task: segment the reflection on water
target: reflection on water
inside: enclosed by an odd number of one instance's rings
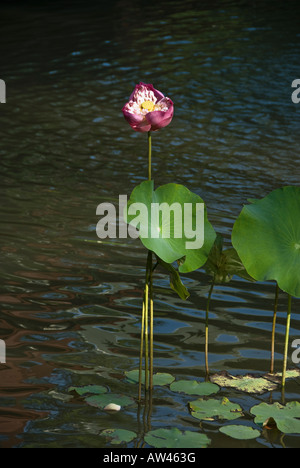
[[[71,384],[104,383],[117,394],[130,391],[122,379],[124,371],[137,366],[141,301],[146,255],[139,242],[131,239],[99,241],[95,233],[97,205],[103,201],[115,201],[119,194],[129,194],[134,186],[146,177],[146,142],[144,136],[131,131],[120,111],[137,81],[151,82],[175,102],[175,114],[172,125],[153,135],[153,174],[157,185],[170,182],[183,183],[207,202],[210,221],[229,240],[233,222],[247,199],[261,197],[278,186],[299,184],[299,108],[291,102],[291,83],[299,74],[299,27],[294,5],[265,2],[192,2],[161,2],[157,8],[147,2],[112,1],[104,9],[95,2],[37,4],[26,8],[21,4],[1,6],[1,29],[6,40],[1,46],[1,77],[7,83],[7,103],[0,108],[2,138],[0,146],[1,240],[0,338],[6,340],[7,362],[1,365],[0,440],[3,447],[83,446],[98,447],[107,443],[97,435],[110,424],[111,417],[94,409],[70,400],[67,390]],[[274,286],[269,284],[251,285],[235,277],[231,283],[215,287],[210,318],[210,366],[212,370],[265,372],[268,367]],[[168,287],[168,278],[159,269],[155,276],[155,370],[171,372],[178,377],[204,378],[204,313],[209,286],[203,270],[182,278],[192,294],[186,303],[178,299]],[[169,398],[158,388],[151,421],[158,427],[166,421],[181,428],[198,427],[187,418],[186,408],[170,393]],[[286,302],[282,294],[279,309],[276,362],[279,367],[282,355]],[[136,431],[136,409],[130,409],[112,423]],[[216,447],[230,442],[210,425],[206,430]],[[299,399],[299,384],[289,383],[287,398]],[[239,394],[233,396],[247,408],[256,400]],[[299,337],[299,321],[295,314],[290,337]],[[287,446],[299,446],[298,437],[288,437]],[[260,439],[248,446],[268,445],[265,439]]]

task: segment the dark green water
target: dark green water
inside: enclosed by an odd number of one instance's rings
[[[229,241],[234,221],[249,198],[260,198],[281,185],[299,185],[299,148],[300,106],[291,102],[291,82],[300,76],[299,64],[300,48],[299,8],[296,2],[193,1],[131,2],[124,0],[104,3],[54,2],[5,2],[0,5],[1,55],[0,77],[7,83],[7,103],[0,105],[0,191],[1,195],[0,338],[6,341],[6,364],[0,364],[0,443],[2,447],[106,447],[108,442],[98,434],[104,429],[115,427],[139,431],[136,406],[113,415],[68,398],[68,386],[91,383],[106,385],[112,392],[136,396],[136,388],[123,382],[124,371],[137,368],[138,358],[141,301],[146,258],[146,252],[139,242],[131,239],[99,240],[96,235],[96,207],[100,202],[115,200],[121,194],[130,194],[134,186],[146,178],[147,137],[132,131],[120,112],[137,82],[150,82],[173,100],[176,111],[171,125],[153,135],[153,175],[156,185],[172,182],[182,183],[205,199],[211,223]],[[269,370],[271,326],[275,285],[269,283],[252,285],[235,277],[230,284],[217,286],[212,299],[210,321],[210,371],[227,370],[236,374],[261,373]],[[170,372],[177,378],[204,379],[204,314],[209,287],[208,278],[202,270],[182,277],[191,294],[188,301],[181,301],[168,287],[168,277],[160,270],[155,273],[155,372]],[[153,397],[151,428],[176,427],[183,430],[200,430],[198,421],[190,416],[186,404],[194,398],[179,396],[167,388],[156,388]],[[211,439],[211,447],[300,447],[299,436],[286,436],[270,442],[263,436],[251,442],[239,442],[219,433],[220,423],[204,423],[201,430]],[[253,404],[270,400],[270,395],[251,396],[235,391],[222,390],[222,394],[243,407],[248,425],[254,425],[248,411]],[[287,300],[282,293],[279,306],[276,349],[276,369],[281,370]],[[299,301],[294,300],[290,341],[300,336]],[[288,381],[285,400],[300,400],[299,381]],[[273,401],[280,401],[280,392],[273,392]]]

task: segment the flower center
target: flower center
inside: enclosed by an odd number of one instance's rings
[[[153,101],[148,100],[144,101],[141,105],[142,109],[148,110],[149,112],[153,111],[154,107],[155,107],[155,103]]]

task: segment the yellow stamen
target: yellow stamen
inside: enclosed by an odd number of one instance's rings
[[[144,101],[141,105],[142,108],[148,110],[149,112],[153,111],[155,105],[154,102],[147,100],[148,101]]]

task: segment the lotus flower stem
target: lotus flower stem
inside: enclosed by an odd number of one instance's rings
[[[205,333],[205,362],[206,374],[206,378],[208,378],[209,374],[208,355],[208,336],[209,316],[209,309],[211,298],[215,283],[215,277],[214,277],[211,285],[208,297],[206,309],[206,314]]]
[[[139,382],[138,397],[138,401],[141,401],[141,396],[142,376],[142,368],[143,356],[144,340],[144,336],[145,316],[145,297],[146,291],[145,289],[144,294],[142,309],[142,315],[141,326],[140,345],[140,349],[139,368]]]
[[[151,296],[152,292],[150,286],[150,278],[152,274],[152,252],[148,250],[148,255],[147,259],[145,284],[143,300],[142,311],[141,325],[140,346],[139,373],[139,380],[138,401],[141,401],[142,374],[142,369],[144,346],[145,342],[145,389],[148,390],[149,386],[149,328],[148,324],[149,320],[149,316],[148,312],[149,308],[149,293],[150,295],[150,311],[151,309]],[[150,345],[150,353],[151,351],[152,345]]]
[[[149,297],[150,303],[150,357],[149,361],[150,373],[150,391],[153,387],[153,282],[152,255],[152,251],[148,252],[147,266],[149,273],[149,293],[150,299]],[[152,142],[151,131],[148,131],[148,180],[151,180],[152,174],[151,175],[152,157]],[[145,317],[146,326],[148,326],[148,322]],[[146,389],[148,388],[146,384]]]
[[[151,133],[149,130],[148,135],[148,180],[151,180],[151,167],[152,149],[152,140]]]
[[[277,315],[278,305],[279,291],[279,287],[277,283],[276,284],[275,298],[274,309],[273,319],[272,330],[272,335],[271,354],[271,360],[270,373],[273,374],[274,372],[274,364],[275,344],[275,334]]]
[[[134,131],[145,133],[146,131],[148,135],[148,180],[150,181],[152,177],[151,173],[152,139],[151,132],[156,131],[169,125],[172,120],[174,112],[174,105],[171,99],[165,96],[151,84],[140,82],[135,87],[129,98],[128,102],[124,105],[122,110],[124,117]],[[149,329],[148,317],[149,293],[150,295],[150,386],[152,390],[153,360],[153,303],[152,272],[152,252],[149,250],[146,271],[146,281],[143,302],[140,350],[139,381],[139,388],[138,399],[141,400],[141,390],[142,368],[144,340],[145,342],[145,386],[148,390],[148,327]]]
[[[148,260],[147,262],[147,278],[145,286],[145,312],[144,319],[145,347],[145,389],[148,390],[149,386],[149,376],[148,372],[149,372],[148,368],[149,356],[149,350],[148,329],[148,314],[149,286],[149,279]]]
[[[149,285],[150,307],[150,358],[149,362],[150,370],[150,390],[154,389],[153,388],[153,281],[152,277],[153,273],[152,262],[152,253],[150,250],[149,254],[150,254],[149,264],[150,268]]]
[[[145,284],[143,301],[140,346],[139,373],[139,378],[138,401],[141,401],[142,373],[142,369],[144,346],[145,343],[145,390],[152,390],[153,386],[153,293],[152,276],[153,272],[152,263],[152,252],[149,249],[147,259]],[[152,148],[151,133],[149,130],[148,135],[148,180],[151,180],[151,164]],[[150,326],[150,340],[149,337],[149,324]],[[150,311],[150,317],[148,316]]]
[[[148,359],[147,354],[148,356],[148,330],[147,326],[148,304],[149,288],[148,283],[149,285],[149,279],[148,262],[147,260],[146,272],[145,285],[143,298],[142,313],[141,324],[140,347],[139,372],[139,384],[138,397],[138,401],[141,401],[142,374],[142,369],[144,346],[144,340],[145,342],[145,368],[146,366],[145,375],[145,386],[148,376],[148,364],[147,366]]]
[[[292,298],[292,297],[289,293],[288,298],[288,308],[286,326],[285,344],[284,351],[283,369],[282,374],[282,388],[284,391],[285,385],[286,376],[287,360],[288,350],[289,336],[290,326],[291,314]]]

